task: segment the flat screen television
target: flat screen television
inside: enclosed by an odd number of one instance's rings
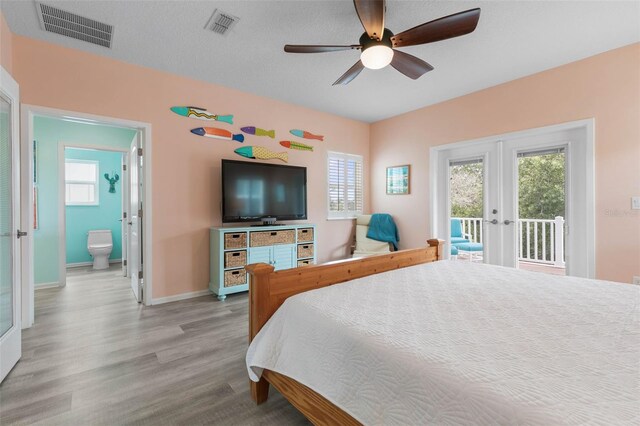
[[[301,167],[231,160],[222,160],[222,219],[223,223],[236,222],[250,222],[261,221],[265,223],[271,223],[277,220],[307,220],[306,167]]]

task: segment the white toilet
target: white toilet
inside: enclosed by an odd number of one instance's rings
[[[93,269],[96,270],[107,269],[109,266],[109,257],[113,247],[112,234],[111,230],[93,230],[88,232],[88,250],[93,259]]]

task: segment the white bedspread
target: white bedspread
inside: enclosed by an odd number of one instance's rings
[[[287,300],[269,321],[250,345],[246,358],[251,380],[257,380],[264,368],[286,375],[311,388],[365,424],[439,424],[542,424],[600,424],[605,425],[640,424],[640,287],[615,283],[549,275],[459,261],[441,261],[376,275],[300,294]]]

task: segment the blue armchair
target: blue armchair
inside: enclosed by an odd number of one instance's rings
[[[468,243],[471,241],[464,237],[469,237],[469,234],[463,234],[461,221],[458,219],[451,219],[451,229],[450,242],[452,246],[457,244]]]

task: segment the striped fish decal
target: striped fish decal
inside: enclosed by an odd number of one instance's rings
[[[289,132],[293,135],[301,138],[310,139],[314,139],[322,141],[324,140],[324,136],[318,135],[313,134],[307,131],[297,129],[293,129]]]
[[[170,108],[172,112],[185,117],[189,117],[204,120],[225,122],[229,124],[233,124],[233,115],[217,115],[209,113],[208,111],[202,108],[189,106],[175,106]]]
[[[301,150],[308,151],[313,151],[313,146],[307,145],[299,142],[291,141],[280,141],[279,144],[284,147],[291,149]]]

